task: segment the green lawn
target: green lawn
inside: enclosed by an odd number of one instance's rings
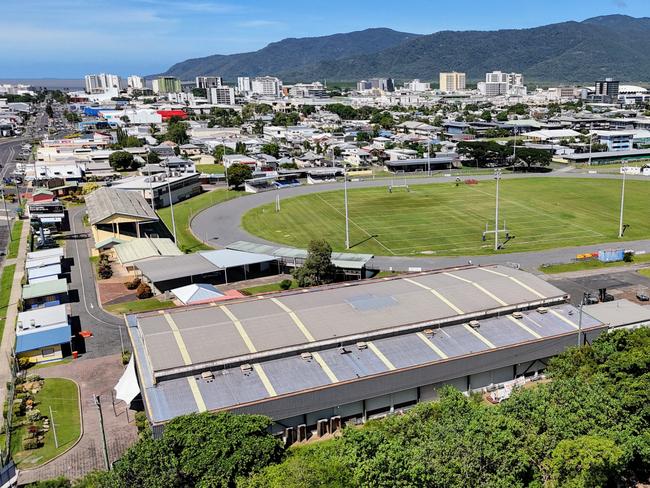
[[[640,263],[650,262],[650,254],[642,254],[642,255],[635,256],[633,263],[629,263],[621,261],[606,263],[600,261],[596,259],[592,259],[584,261],[579,261],[568,263],[561,263],[542,266],[538,269],[547,274],[552,274],[593,269],[597,269],[613,267],[617,267]]]
[[[272,283],[250,287],[238,290],[247,295],[253,295],[261,293],[273,292],[283,290],[280,286],[280,282],[275,282],[277,283]],[[293,280],[290,289],[293,289],[298,287],[297,281]]]
[[[650,278],[650,268],[646,268],[638,270],[639,274],[640,274],[646,277]]]
[[[380,255],[465,255],[493,253],[493,238],[481,239],[487,224],[492,229],[494,225],[495,182],[491,180],[474,185],[447,183],[411,186],[410,193],[400,188],[390,194],[385,186],[349,190],[349,207],[351,252],[364,252]],[[617,180],[536,177],[501,180],[500,189],[500,228],[506,223],[510,235],[516,236],[501,252],[528,251],[617,241],[621,182]],[[345,221],[343,191],[333,191],[302,196],[283,200],[281,212],[276,213],[273,202],[253,209],[243,216],[242,226],[249,232],[272,241],[303,248],[314,238],[325,238],[336,251],[344,251]],[[630,227],[621,241],[650,238],[650,220],[647,215],[650,204],[650,182],[631,180],[626,185],[625,221]]]
[[[176,225],[178,243],[178,247],[185,252],[192,252],[211,249],[212,248],[204,244],[193,235],[190,229],[190,225],[191,219],[201,211],[218,203],[240,196],[243,192],[220,190],[213,191],[204,193],[174,205],[174,217]],[[171,207],[166,207],[156,211],[171,233],[173,228],[171,216]]]
[[[55,447],[54,430],[51,426],[45,437],[44,442],[41,448],[30,450],[22,450],[22,440],[27,426],[16,427],[12,433],[11,442],[12,457],[21,468],[31,468],[41,465],[71,447],[79,437],[81,432],[80,426],[79,397],[78,387],[74,381],[61,378],[49,378],[45,380],[43,389],[35,395],[36,408],[45,416],[50,417],[49,407],[51,406],[59,447]]]
[[[7,257],[9,259],[17,257],[23,225],[23,220],[16,220],[12,227],[11,236],[11,240],[8,246]]]
[[[155,297],[142,299],[117,304],[105,305],[104,307],[107,311],[115,314],[130,313],[136,313],[161,309],[171,308],[175,306],[174,302],[170,300],[159,300]]]
[[[197,164],[196,167],[197,172],[209,174],[225,174],[225,169],[222,164]]]
[[[5,320],[9,303],[11,291],[16,265],[12,264],[4,267],[0,280],[1,289],[0,290],[0,339],[2,336],[5,325]]]

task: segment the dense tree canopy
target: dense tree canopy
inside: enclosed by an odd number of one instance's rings
[[[245,180],[252,178],[253,172],[252,168],[248,165],[242,164],[232,164],[227,170],[227,177],[228,185],[233,187],[237,189],[241,188],[244,184]]]
[[[303,265],[294,271],[294,275],[300,286],[313,286],[332,282],[335,277],[335,268],[331,260],[332,249],[330,245],[327,241],[320,239],[310,241],[308,248],[308,255]]]
[[[109,157],[109,162],[112,168],[118,171],[122,171],[130,169],[137,169],[137,163],[131,153],[124,151],[116,151],[111,153]]]

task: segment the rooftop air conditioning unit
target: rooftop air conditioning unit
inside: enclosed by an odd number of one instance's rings
[[[214,380],[214,374],[211,372],[213,371],[205,371],[201,373],[201,378],[207,381],[210,381]]]
[[[22,321],[18,321],[17,324],[18,330],[23,330],[23,326]]]
[[[516,319],[522,319],[523,317],[523,313],[518,311],[516,311],[512,313],[512,317]]]
[[[304,352],[302,353],[301,354],[301,358],[304,360],[308,361],[312,359],[313,357],[312,353],[308,352]]]
[[[239,366],[242,372],[247,373],[251,372],[253,370],[253,366],[252,365],[248,363],[245,363]]]
[[[39,327],[36,324],[36,323],[35,319],[30,319],[30,325],[29,323],[30,328],[34,328]]]
[[[469,326],[476,329],[480,327],[480,322],[477,320],[472,320],[470,321],[469,322]]]
[[[423,330],[423,333],[428,336],[433,336],[435,332],[433,329],[429,328]]]
[[[368,346],[366,342],[362,341],[356,343],[356,346],[358,350],[363,350],[368,348]]]
[[[542,306],[537,308],[537,312],[541,314],[544,314],[548,312],[548,308]]]

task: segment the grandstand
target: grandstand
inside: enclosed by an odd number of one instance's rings
[[[249,193],[258,193],[273,190],[298,186],[301,184],[298,178],[298,174],[293,173],[283,174],[274,173],[245,180],[245,191]]]
[[[334,167],[330,168],[313,168],[308,170],[307,177],[307,184],[313,185],[314,184],[327,183],[336,182],[336,178],[338,174],[342,173],[342,170],[339,168]]]

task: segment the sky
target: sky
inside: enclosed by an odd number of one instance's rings
[[[404,2],[377,0],[331,0],[316,3],[301,0],[23,0],[0,0],[0,78],[78,78],[87,73],[107,72],[125,76],[132,74],[148,75],[164,71],[176,62],[195,57],[253,51],[284,38],[317,36],[376,27],[387,27],[406,32],[427,34],[443,30],[491,30],[505,28],[524,28],[609,14],[624,14],[636,17],[650,16],[650,0],[502,0],[495,2],[472,0],[450,2],[441,0],[411,0]]]

